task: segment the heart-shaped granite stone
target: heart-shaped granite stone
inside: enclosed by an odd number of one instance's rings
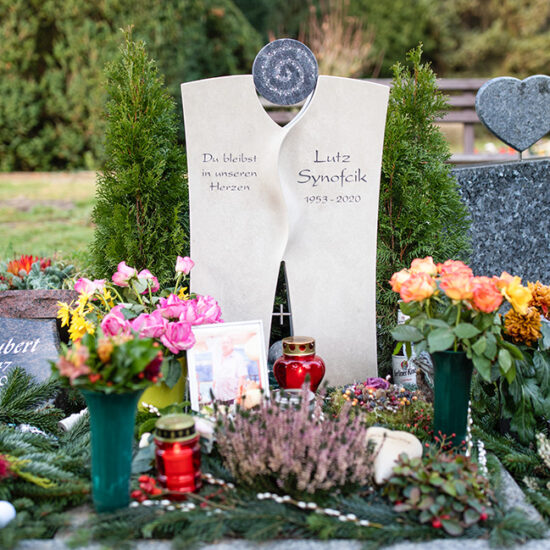
[[[550,131],[550,77],[543,75],[534,75],[522,81],[511,77],[499,77],[486,82],[479,90],[476,96],[476,111],[480,119],[491,132],[504,142],[520,152],[527,149]]]

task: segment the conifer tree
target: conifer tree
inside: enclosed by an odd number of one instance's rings
[[[140,270],[147,267],[162,283],[172,279],[177,255],[184,255],[187,245],[187,188],[185,180],[185,157],[177,141],[177,118],[174,101],[167,92],[153,60],[148,58],[144,44],[132,41],[130,31],[126,31],[120,59],[107,67],[107,90],[110,98],[107,105],[106,160],[104,171],[98,178],[93,220],[96,224],[93,258],[96,276],[110,277],[121,260]]]
[[[413,258],[431,255],[437,263],[451,258],[466,260],[469,251],[468,222],[467,209],[461,201],[455,179],[447,162],[450,156],[448,145],[440,130],[433,122],[447,109],[446,99],[437,87],[435,74],[428,64],[421,64],[422,46],[408,52],[407,58],[412,67],[412,71],[398,63],[394,67],[393,86],[390,95],[385,133],[380,192],[377,263],[377,311],[379,334],[380,361],[385,368],[389,365],[392,343],[388,330],[396,323],[398,295],[390,289],[388,282],[394,272],[409,266]]]

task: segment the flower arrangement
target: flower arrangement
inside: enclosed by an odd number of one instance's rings
[[[74,267],[70,265],[66,266],[61,262],[54,261],[50,258],[35,257],[31,255],[21,255],[20,257],[4,262],[0,262],[0,290],[46,289],[58,289],[62,288],[64,281],[68,279],[74,272]]]
[[[139,272],[121,261],[112,277],[112,281],[81,278],[76,281],[74,287],[79,293],[79,298],[71,304],[59,303],[58,317],[62,322],[62,326],[68,326],[70,338],[74,343],[87,334],[94,335],[99,326],[105,337],[128,336],[134,333],[143,338],[152,338],[158,343],[164,358],[162,369],[164,376],[164,380],[169,387],[173,386],[181,373],[181,368],[176,359],[195,344],[195,339],[192,329],[194,325],[222,322],[220,307],[211,296],[189,294],[184,284],[194,263],[189,257],[178,257],[175,268],[175,288],[161,290],[157,279],[147,268]]]
[[[321,402],[317,399],[314,411],[310,413],[307,391],[303,391],[299,408],[287,407],[276,402],[260,404],[257,408],[246,411],[238,407],[234,416],[219,415],[216,430],[218,450],[226,465],[235,479],[244,485],[284,490],[292,494],[301,493],[312,494],[318,491],[326,491],[370,484],[373,464],[373,456],[366,447],[366,426],[359,415],[351,418],[344,409],[338,416],[325,418],[321,413]]]
[[[503,338],[501,315],[497,312],[505,299],[517,314],[526,315],[532,295],[531,289],[521,285],[521,279],[505,272],[499,277],[475,277],[470,267],[459,261],[450,260],[436,265],[430,256],[413,260],[409,269],[404,269],[394,274],[390,281],[391,288],[401,296],[400,310],[409,317],[405,324],[397,326],[392,332],[393,338],[401,343],[414,344],[417,353],[424,351],[432,353],[445,350],[464,351],[484,380],[493,381],[503,375],[509,383],[516,377],[516,361],[522,359],[523,355],[517,346]]]
[[[70,347],[64,345],[57,361],[52,363],[52,376],[67,386],[107,393],[122,393],[142,389],[159,381],[162,376],[160,369],[163,359],[159,344],[151,338],[141,338],[136,334],[122,334],[107,336],[100,330],[92,334],[87,333]]]
[[[503,380],[498,384],[498,403],[492,405],[497,407],[502,417],[510,420],[510,430],[525,444],[532,443],[536,432],[544,428],[546,419],[550,418],[550,386],[548,382],[550,378],[550,323],[548,319],[550,312],[550,288],[537,281],[536,283],[529,282],[528,286],[531,296],[526,309],[521,312],[511,309],[504,315],[504,338],[509,340],[519,347],[523,355],[523,359],[516,361],[516,377],[513,381]],[[494,394],[494,388],[481,386],[485,393],[489,395]]]

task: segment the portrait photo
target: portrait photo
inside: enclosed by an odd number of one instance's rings
[[[219,404],[228,405],[238,402],[247,394],[256,393],[260,390],[267,394],[269,390],[267,364],[264,346],[263,326],[261,321],[248,321],[198,326],[193,327],[196,343],[193,348],[187,351],[190,399],[192,408],[197,411],[207,405],[211,405],[214,400]]]

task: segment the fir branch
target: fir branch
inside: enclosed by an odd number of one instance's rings
[[[57,434],[59,430],[58,423],[63,416],[63,412],[53,407],[44,405],[47,401],[54,398],[59,388],[56,382],[51,380],[41,383],[35,382],[29,374],[21,368],[17,367],[8,374],[7,381],[0,389],[0,423],[28,424],[53,434]]]

